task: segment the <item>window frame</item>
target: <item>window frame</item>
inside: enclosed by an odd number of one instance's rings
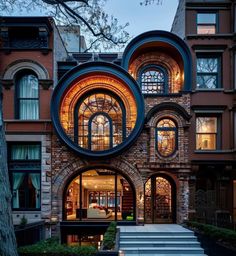
[[[167,70],[163,67],[159,65],[153,64],[148,64],[141,68],[138,72],[138,83],[139,83],[142,94],[144,97],[147,96],[165,95],[169,94],[169,90],[168,83],[169,78]],[[150,69],[154,69],[159,70],[163,73],[164,77],[164,82],[163,93],[156,92],[154,93],[144,93],[142,89],[142,74]]]
[[[222,55],[218,53],[197,53],[196,56],[196,90],[202,90],[207,91],[205,90],[213,91],[218,90],[223,88],[222,83]],[[198,59],[210,59],[212,58],[217,59],[217,71],[215,72],[198,72],[197,68],[198,64],[197,63]],[[216,76],[216,88],[208,88],[206,87],[202,88],[198,88],[197,85],[198,76],[212,76],[212,75]]]
[[[111,91],[106,89],[92,89],[80,97],[74,108],[74,141],[77,145],[79,147],[83,149],[84,151],[89,152],[97,152],[99,153],[104,152],[108,152],[114,148],[117,147],[122,144],[125,140],[127,136],[126,135],[127,130],[126,123],[126,109],[124,103],[120,97],[118,95]],[[110,138],[110,143],[112,143],[112,147],[109,148],[109,149],[97,151],[91,150],[91,123],[92,117],[96,116],[98,114],[102,114],[108,118],[111,125],[113,124],[113,121],[109,115],[105,112],[98,111],[92,114],[89,119],[88,130],[89,131],[88,136],[88,148],[82,147],[79,144],[79,137],[80,137],[78,129],[79,125],[78,110],[79,112],[80,107],[83,103],[84,100],[94,94],[106,94],[114,98],[118,103],[121,109],[122,113],[122,142],[114,147],[113,146],[113,137],[111,137]],[[111,126],[112,130],[113,131],[113,126],[112,128]],[[112,136],[113,136],[113,132],[112,132]]]
[[[166,158],[172,157],[177,151],[178,149],[178,126],[176,122],[176,121],[171,118],[167,117],[164,117],[160,119],[156,122],[155,131],[155,147],[156,151],[161,157]],[[172,153],[166,156],[163,155],[159,152],[158,147],[158,131],[174,131],[175,133],[175,147]],[[164,119],[168,119],[172,121],[175,125],[175,127],[157,127],[158,123]]]
[[[195,121],[195,151],[198,152],[213,152],[217,151],[221,149],[222,131],[222,119],[221,115],[216,113],[212,114],[206,113],[198,113],[200,114],[196,114]],[[200,134],[215,134],[215,133],[198,133],[197,130],[197,118],[203,118],[206,117],[212,117],[216,118],[216,123],[217,127],[216,128],[216,139],[215,143],[216,147],[215,149],[197,149],[197,135]]]
[[[29,121],[38,120],[40,119],[40,88],[38,75],[32,70],[26,69],[24,70],[22,70],[17,73],[14,78],[15,90],[15,119],[22,120],[26,120],[24,121],[31,120]],[[20,81],[24,76],[28,76],[26,75],[32,75],[36,77],[38,82],[38,97],[36,98],[20,98]],[[22,99],[25,100],[37,100],[38,112],[38,117],[35,119],[24,119],[20,118],[20,102]]]
[[[209,36],[218,34],[219,30],[219,13],[216,11],[198,11],[196,17],[196,33],[197,35],[201,35],[205,36],[203,35]],[[198,14],[215,14],[215,23],[199,23],[198,20]],[[198,26],[210,26],[213,25],[215,26],[215,33],[209,34],[204,34],[198,33]]]
[[[28,179],[31,173],[35,173],[40,174],[40,207],[30,208],[29,205],[29,189],[26,185],[24,192],[25,190],[25,203],[26,207],[22,207],[16,208],[13,207],[13,201],[12,199],[11,206],[13,211],[41,211],[42,199],[41,192],[42,194],[42,175],[41,171],[42,151],[41,142],[20,142],[14,141],[16,142],[7,142],[8,169],[10,182],[10,186],[12,194],[13,194],[13,173],[25,173]],[[31,159],[29,160],[26,159],[22,160],[15,160],[11,159],[12,145],[39,145],[40,147],[40,158],[36,160]]]

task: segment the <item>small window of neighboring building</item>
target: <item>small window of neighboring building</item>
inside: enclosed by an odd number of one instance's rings
[[[8,144],[9,154],[9,173],[12,191],[12,204],[13,210],[39,210],[41,205],[41,148],[40,144],[24,144],[21,143],[17,144]]]
[[[167,89],[168,82],[168,78],[167,73],[164,68],[154,65],[150,65],[141,70],[140,74],[140,78],[142,93],[145,94],[161,94],[168,93],[168,87]]]
[[[213,89],[220,88],[221,67],[220,66],[221,58],[218,56],[197,56],[197,78],[196,89]]]
[[[161,120],[157,123],[156,134],[156,145],[158,153],[162,156],[165,157],[171,156],[176,150],[177,148],[177,128],[175,124],[171,119],[166,118]]]
[[[16,117],[17,119],[26,120],[35,120],[39,119],[39,85],[37,76],[33,73],[29,71],[16,76]]]
[[[197,16],[197,34],[216,34],[217,26],[217,17],[216,13],[198,13]]]
[[[215,116],[202,116],[196,118],[196,149],[199,150],[215,150],[219,148],[219,118]]]

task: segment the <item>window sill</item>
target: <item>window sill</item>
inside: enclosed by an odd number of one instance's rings
[[[221,150],[217,149],[219,150],[195,150],[194,153],[199,154],[220,154],[229,153],[233,153],[233,150]]]
[[[192,91],[195,92],[219,92],[224,91],[224,88],[219,88],[209,89],[205,88],[207,89],[203,88],[199,88]]]

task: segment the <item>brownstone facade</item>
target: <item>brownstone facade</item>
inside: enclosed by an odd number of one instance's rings
[[[230,20],[235,19],[235,4],[231,1],[193,1],[180,1],[172,29],[172,33],[177,33],[182,39],[169,32],[155,31],[142,34],[133,40],[126,48],[123,55],[80,53],[69,57],[55,25],[50,18],[34,18],[34,26],[35,32],[43,28],[46,45],[39,45],[34,48],[17,46],[17,41],[12,43],[10,35],[18,23],[28,22],[30,28],[32,19],[14,18],[2,18],[1,38],[2,36],[0,73],[3,90],[3,110],[7,140],[9,147],[9,170],[13,193],[13,214],[16,225],[24,215],[30,222],[44,220],[56,233],[60,223],[74,221],[78,226],[85,221],[109,221],[109,219],[100,219],[77,216],[76,208],[88,211],[91,198],[85,193],[94,193],[92,187],[81,186],[82,176],[91,171],[101,172],[105,170],[116,177],[116,184],[109,190],[96,189],[99,193],[114,194],[116,198],[110,208],[113,212],[112,219],[139,224],[144,223],[180,223],[188,219],[194,219],[231,228],[235,224],[236,190],[235,161],[235,124],[236,120],[235,107],[235,29],[230,24]],[[98,95],[110,91],[122,101],[127,112],[126,119],[130,118],[129,130],[122,142],[116,146],[118,151],[112,155],[99,157],[99,153],[94,157],[86,155],[93,147],[88,143],[87,149],[82,143],[79,147],[75,124],[80,122],[81,111],[76,118],[76,107],[81,97],[94,89]],[[25,107],[21,100],[28,100],[19,90],[18,75],[29,70],[38,80],[38,98],[30,97],[38,103],[39,118],[20,118]],[[198,71],[197,63],[210,58],[221,62],[220,69],[213,74],[219,79],[216,88],[199,88],[197,77],[204,78],[204,72]],[[196,32],[197,24],[193,22],[199,13],[207,13],[212,6],[216,7],[218,18],[218,33],[203,35]],[[124,179],[132,188],[132,206],[128,216],[122,217],[122,204],[127,205],[131,199],[125,199]],[[95,55],[104,70],[97,69],[79,74],[78,66],[89,70],[89,63],[83,64],[87,60],[94,59]],[[210,134],[196,130],[201,120],[211,122],[218,128]],[[24,159],[25,146],[30,152],[30,145],[40,145],[40,157],[28,152]],[[64,90],[58,99],[60,107],[55,111],[51,98],[57,99],[55,95],[61,86]],[[131,82],[135,85],[144,102],[135,100],[137,96]],[[84,134],[83,141],[94,141],[90,132]],[[137,126],[143,122],[137,137],[132,137]],[[77,185],[73,203],[67,199],[73,191]],[[15,149],[15,145],[22,145],[22,155]],[[133,138],[126,148],[121,147],[129,138]],[[138,113],[138,106],[143,104],[144,113]],[[30,187],[25,190],[20,187],[23,183]],[[165,193],[165,184],[172,188]],[[21,175],[26,169],[30,174]],[[105,58],[111,64],[103,64]],[[116,70],[112,74],[106,70]],[[34,174],[40,175],[39,181]],[[34,195],[29,197],[29,190]],[[90,62],[91,67],[97,64]],[[57,126],[62,123],[61,130]],[[40,166],[35,167],[40,160]],[[54,118],[58,113],[59,119]],[[73,214],[69,213],[73,207]]]

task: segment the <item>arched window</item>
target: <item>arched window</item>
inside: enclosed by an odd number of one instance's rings
[[[140,71],[140,78],[142,93],[145,94],[163,94],[168,92],[167,83],[167,72],[161,67],[155,65],[151,65],[151,66],[146,67]]]
[[[75,125],[74,130],[74,135],[75,141],[80,147],[94,151],[101,151],[108,150],[116,146],[121,143],[125,139],[126,135],[126,113],[124,105],[117,95],[113,95],[113,94],[107,91],[102,92],[102,89],[101,91],[89,94],[81,99],[77,104],[75,108],[74,121]]]
[[[157,124],[156,133],[156,145],[158,153],[162,156],[166,157],[170,156],[176,151],[177,147],[177,128],[174,122],[170,119],[165,118],[165,119],[160,120]]]
[[[16,77],[16,118],[23,120],[32,120],[39,119],[39,85],[37,76],[32,72],[26,72],[22,73]]]

